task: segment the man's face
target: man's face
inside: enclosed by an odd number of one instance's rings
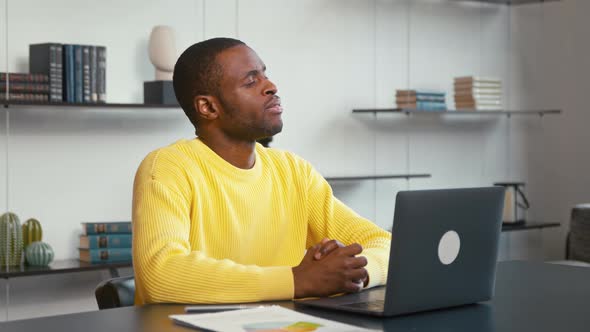
[[[233,138],[243,140],[254,140],[275,135],[281,131],[283,123],[281,118],[282,110],[276,87],[266,76],[265,72],[266,68],[264,64],[254,51],[245,45],[240,45],[228,49],[220,53],[216,59],[222,68],[222,74],[218,98],[222,108],[219,113],[219,124],[222,131],[227,135]]]

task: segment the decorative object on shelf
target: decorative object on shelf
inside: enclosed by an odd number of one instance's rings
[[[155,81],[144,82],[144,103],[151,104],[179,105],[175,95],[172,83],[172,78],[174,66],[177,58],[177,54],[175,42],[175,32],[173,27],[160,25],[154,27],[151,32],[149,40],[148,51],[150,60],[155,68]]]
[[[25,250],[25,256],[27,264],[34,266],[45,266],[52,262],[54,257],[54,252],[52,248],[49,244],[40,241],[36,241],[31,243]]]
[[[502,110],[502,84],[501,80],[487,77],[464,76],[454,78],[454,96],[455,106],[457,110],[476,111],[498,111]]]
[[[506,224],[525,224],[525,212],[530,206],[529,202],[524,193],[523,188],[526,184],[523,182],[497,182],[493,184],[497,186],[502,186],[506,188],[505,203],[504,202],[503,223]]]
[[[0,266],[11,266],[20,265],[22,260],[23,245],[22,232],[20,225],[20,221],[17,215],[11,212],[5,212],[0,218]]]
[[[37,241],[41,241],[43,232],[42,227],[39,221],[34,218],[30,218],[22,225],[23,239],[23,244],[25,251],[29,244]]]

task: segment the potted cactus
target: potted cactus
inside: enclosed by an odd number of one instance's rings
[[[6,212],[0,216],[0,266],[13,266],[21,264],[23,249],[23,242],[22,233],[20,225],[20,221],[17,215],[11,212]]]

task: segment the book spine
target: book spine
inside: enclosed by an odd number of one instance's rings
[[[4,92],[0,94],[0,100],[5,101],[9,101],[30,102],[48,102],[49,98],[48,94],[30,93],[8,93]]]
[[[91,103],[90,88],[90,47],[85,44],[82,48],[82,57],[83,63],[82,62],[83,73],[83,102],[87,103]]]
[[[11,83],[49,83],[49,75],[42,74],[28,73],[0,73],[0,81],[5,83],[7,79]]]
[[[83,103],[83,62],[82,45],[74,45],[74,89],[75,87],[74,94],[76,103]]]
[[[93,103],[97,103],[98,101],[97,86],[97,47],[95,46],[91,46],[90,49],[90,88],[91,102]]]
[[[8,87],[9,92],[35,93],[50,93],[50,85],[46,83],[47,84],[37,83],[24,83],[20,82],[10,83],[8,86],[5,81],[0,81],[0,91],[5,92]]]
[[[131,222],[109,222],[105,223],[82,223],[86,234],[94,234],[115,233],[119,234],[122,233],[126,233],[130,234],[132,229]]]
[[[65,68],[63,77],[65,82],[64,89],[66,97],[64,101],[71,103],[75,102],[75,96],[74,77],[75,79],[74,70],[74,45],[69,45],[64,45],[64,56]]]
[[[102,46],[97,46],[97,97],[99,103],[106,103],[106,47]]]
[[[97,263],[120,262],[127,262],[132,260],[132,252],[131,248],[115,248],[111,249],[82,249],[84,250],[88,250],[89,262],[92,263]]]
[[[88,235],[88,249],[111,248],[131,248],[132,242],[132,238],[131,234],[107,234],[103,235]]]
[[[48,75],[50,87],[50,101],[57,102],[62,101],[62,97],[60,91],[62,84],[61,70],[59,66],[60,55],[59,51],[62,47],[62,45],[57,43],[46,43],[42,44],[35,44],[29,45],[29,69],[31,73]]]

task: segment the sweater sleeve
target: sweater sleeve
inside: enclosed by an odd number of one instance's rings
[[[189,239],[191,201],[180,192],[147,175],[142,177],[141,169],[135,179],[133,206],[133,262],[136,281],[136,304],[160,302],[177,303],[230,303],[285,299],[292,299],[294,292],[292,268],[283,266],[271,267],[262,267],[254,265],[243,265],[227,259],[213,259],[201,252],[191,250]]]
[[[311,165],[307,165],[309,219],[308,247],[319,242],[324,238],[336,239],[346,245],[357,243],[364,247],[361,255],[366,257],[368,262],[366,268],[369,275],[369,283],[366,287],[372,287],[386,284],[391,240],[391,234],[359,215],[340,201],[335,197],[329,184]]]

